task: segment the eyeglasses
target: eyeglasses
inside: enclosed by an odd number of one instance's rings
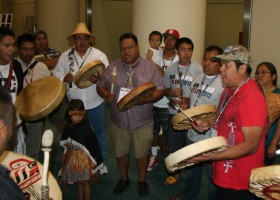
[[[137,46],[138,45],[134,45],[132,46],[124,47],[120,47],[120,51],[122,51],[123,52],[132,50],[133,48]]]
[[[262,75],[267,73],[271,73],[272,72],[264,71],[259,71],[261,72],[256,72],[255,75],[257,75],[261,74]]]

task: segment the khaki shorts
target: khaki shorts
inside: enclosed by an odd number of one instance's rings
[[[114,150],[115,154],[115,157],[120,157],[126,155],[130,153],[130,149],[133,149],[135,158],[141,158],[149,154],[149,151],[152,143],[153,135],[153,123],[150,124],[133,130],[128,130],[122,129],[118,127],[114,124],[112,124],[111,132],[111,136]]]

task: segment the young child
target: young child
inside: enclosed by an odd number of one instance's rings
[[[91,184],[96,176],[99,169],[103,167],[103,163],[101,154],[98,142],[92,129],[86,117],[86,113],[83,102],[78,99],[72,99],[69,103],[68,109],[65,115],[66,124],[63,131],[60,144],[64,149],[64,153],[62,159],[63,166],[61,172],[61,179],[62,183],[69,184],[76,184],[79,192],[79,200],[90,200],[91,196]]]
[[[161,60],[162,54],[162,50],[160,46],[162,42],[162,34],[158,31],[152,31],[149,35],[149,41],[150,47],[147,51],[146,53],[146,57],[147,59],[152,61],[157,65],[160,67]]]

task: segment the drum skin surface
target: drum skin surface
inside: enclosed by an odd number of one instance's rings
[[[172,118],[172,124],[174,129],[177,130],[185,130],[191,128],[191,123],[192,123],[186,116],[186,115],[190,117],[194,120],[201,119],[211,119],[215,118],[216,108],[216,106],[212,104],[203,104],[205,105],[201,105],[193,107],[177,114]]]
[[[125,111],[126,111],[134,107],[136,105],[133,105],[134,100],[143,96],[148,96],[152,94],[152,93],[156,88],[156,87],[153,82],[148,82],[144,84],[135,88],[128,93],[121,99],[119,101],[117,104],[118,109],[122,112]]]
[[[228,145],[226,140],[225,138],[221,136],[216,136],[218,137],[214,137],[203,140],[200,141],[189,145],[173,153],[166,157],[165,161],[166,167],[168,171],[173,172],[179,169],[181,169],[193,165],[198,163],[192,163],[188,162],[189,160],[190,159],[203,153],[205,153],[211,151],[215,152],[220,151],[222,151],[226,149]]]
[[[274,200],[280,200],[280,165],[271,165],[273,166],[268,166],[264,167],[256,168],[251,171],[251,173],[249,185],[249,191],[253,193],[257,196],[263,198],[261,199]]]
[[[77,86],[78,88],[83,89],[88,87],[92,85],[94,83],[91,83],[89,79],[93,74],[97,74],[99,72],[100,76],[105,68],[105,65],[99,60],[94,60],[96,61],[92,61],[82,66],[75,75],[74,78],[74,82]]]
[[[41,196],[41,186],[43,171],[43,165],[37,161],[27,156],[19,154],[9,151],[5,151],[0,158],[0,164],[10,170],[10,176],[18,186],[22,189],[24,193],[30,195],[30,200],[39,200]],[[48,174],[49,198],[52,198],[54,200],[62,200],[62,194],[59,186],[56,180],[52,174],[49,171]]]
[[[49,114],[60,104],[64,97],[66,92],[66,89],[64,85],[61,80],[55,77],[49,76],[50,77],[45,77],[34,81],[23,89],[17,98],[15,104],[15,106],[19,113],[22,118],[27,121],[34,121],[43,118]]]

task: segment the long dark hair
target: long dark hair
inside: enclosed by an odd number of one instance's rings
[[[69,102],[68,107],[68,108],[65,114],[65,123],[67,123],[69,125],[73,125],[71,118],[71,115],[69,115],[69,111],[85,111],[84,105],[82,101],[79,99],[73,99]],[[84,116],[82,121],[86,120],[86,116]]]

